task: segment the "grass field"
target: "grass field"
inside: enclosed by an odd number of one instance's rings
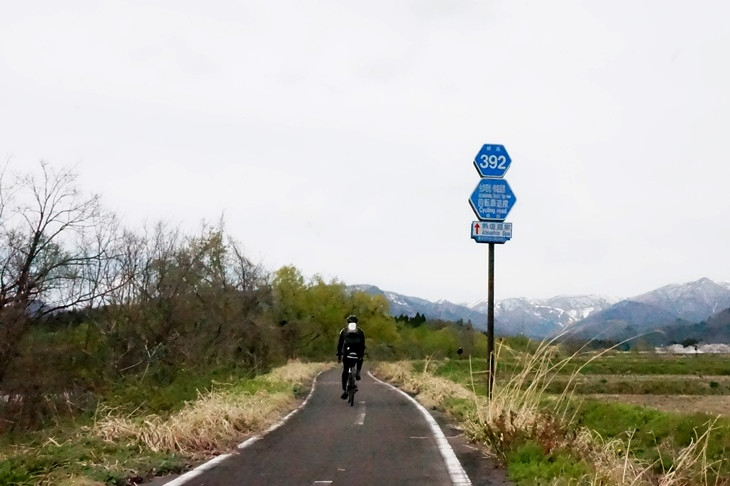
[[[730,396],[730,355],[680,355],[645,353],[629,353],[612,352],[601,355],[597,353],[573,356],[567,365],[556,369],[545,391],[561,394],[569,382],[578,395],[602,395],[613,397],[647,395],[641,399],[641,404],[650,405],[653,396],[657,397],[656,404],[659,409],[666,406],[666,396],[689,396],[716,397],[712,400],[708,400],[707,413],[730,413],[730,409],[718,409],[715,405],[725,403],[724,397]],[[446,377],[460,383],[469,384],[474,383],[477,394],[485,395],[487,386],[486,359],[473,359],[470,365],[466,359],[444,362],[436,371],[437,375]],[[496,386],[507,381],[521,370],[518,356],[506,350],[497,361]],[[699,407],[704,400],[687,399]]]
[[[730,355],[722,354],[684,355],[610,352],[600,356],[596,354],[579,355],[571,359],[570,365],[559,370],[546,388],[547,392],[560,393],[570,384],[577,396],[592,399],[624,403],[653,408],[664,412],[684,414],[702,413],[707,415],[725,417],[730,415]],[[456,360],[444,363],[437,368],[436,374],[470,386],[474,383],[477,394],[486,395],[487,386],[486,359],[473,359],[470,367],[467,360]],[[496,386],[512,377],[518,366],[516,359],[508,351],[497,364]]]
[[[539,484],[703,486],[730,485],[730,355],[676,355],[627,353],[583,354],[565,357],[552,348],[514,350],[503,346],[498,353],[494,400],[486,400],[486,359],[471,359],[382,363],[375,371],[413,394],[429,407],[441,407],[461,423],[466,435],[485,446],[503,462],[513,480],[520,486]],[[183,470],[192,460],[227,448],[240,437],[259,429],[286,412],[323,365],[294,363],[252,380],[231,380],[162,415],[113,408],[67,430],[58,427],[25,437],[4,437],[0,444],[0,484],[64,484],[69,485],[126,484],[128,477]]]
[[[713,416],[727,417],[730,413],[730,395],[714,395],[710,396],[696,395],[664,395],[634,394],[592,394],[586,396],[589,398],[625,403],[646,407],[654,408],[661,411],[670,413],[687,414],[701,413]]]
[[[730,463],[727,457],[730,445],[730,355],[683,355],[609,352],[580,354],[568,357],[561,356],[556,349],[543,348],[541,361],[535,361],[531,354],[504,348],[498,351],[494,396],[501,396],[506,388],[515,387],[528,395],[536,392],[542,410],[559,409],[562,418],[551,424],[532,425],[534,429],[548,429],[560,421],[563,435],[570,430],[587,429],[604,444],[611,444],[655,476],[660,484],[730,484]],[[487,388],[487,361],[483,359],[447,360],[430,365],[435,375],[447,378],[475,391],[478,396],[485,396]],[[539,436],[525,440],[532,432],[521,432],[525,436],[516,442],[540,442]],[[612,484],[604,480],[586,484]],[[684,469],[684,477],[680,478],[677,469]],[[522,393],[510,388],[509,395]],[[585,472],[573,472],[574,479]],[[553,455],[544,464],[557,460]],[[506,416],[516,416],[511,409]],[[570,451],[577,462],[576,451]],[[551,449],[543,444],[542,451]]]

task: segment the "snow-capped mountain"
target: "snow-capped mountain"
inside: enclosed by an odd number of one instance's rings
[[[500,322],[513,334],[523,334],[533,337],[545,337],[568,328],[577,322],[593,314],[609,307],[620,300],[615,297],[592,295],[563,295],[545,299],[513,298],[505,299],[495,303],[495,320]],[[487,308],[487,301],[479,301],[470,307],[486,316]]]
[[[495,328],[500,335],[524,334],[531,337],[541,338],[558,332],[583,318],[608,307],[619,300],[613,297],[588,295],[586,296],[559,296],[543,300],[523,298],[506,299],[495,303]],[[445,300],[433,301],[382,290],[373,285],[352,285],[348,289],[363,291],[373,295],[384,295],[390,304],[390,313],[395,316],[402,315],[414,316],[417,312],[429,318],[470,323],[479,329],[487,329],[487,300],[481,301],[468,305],[456,304]]]
[[[584,337],[600,336],[613,339],[629,339],[639,334],[650,333],[645,338],[651,341],[676,340],[688,337],[691,332],[698,336],[694,339],[702,340],[702,326],[694,326],[730,308],[730,284],[723,282],[715,282],[706,278],[683,284],[671,284],[620,302],[579,322],[571,329],[571,333]]]
[[[670,284],[655,290],[635,297],[629,300],[657,306],[685,320],[696,322],[706,319],[711,315],[730,307],[730,283],[724,282],[715,282],[707,278],[703,278],[694,282],[683,284]]]
[[[730,283],[703,279],[683,284],[671,284],[628,299],[598,295],[563,295],[545,299],[516,298],[504,299],[495,303],[495,332],[499,335],[510,335],[523,334],[535,338],[545,338],[568,330],[569,334],[590,337],[601,335],[607,339],[625,339],[637,333],[660,329],[667,330],[667,336],[683,336],[691,330],[688,326],[705,320],[730,308]],[[486,329],[487,319],[487,301],[481,301],[466,305],[456,304],[443,300],[435,302],[382,290],[372,285],[356,285],[348,288],[384,295],[390,303],[392,315],[413,315],[420,313],[430,319],[436,319],[469,322],[479,329]],[[693,326],[692,332],[701,332],[701,327]]]
[[[613,340],[618,341],[642,335],[677,324],[685,325],[690,323],[679,318],[674,314],[655,305],[629,300],[623,300],[614,305],[582,320],[570,328],[568,336],[573,336],[590,339]]]

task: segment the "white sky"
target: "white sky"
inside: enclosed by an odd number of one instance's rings
[[[668,284],[699,279],[730,280],[730,156],[730,1],[446,1],[186,1],[0,1],[0,159],[17,171],[36,167],[41,158],[58,167],[76,166],[83,188],[95,192],[132,227],[162,219],[196,232],[201,220],[216,222],[221,215],[250,258],[271,270],[292,263],[308,277],[317,274],[350,284],[367,283],[407,295],[464,302],[487,298],[487,245],[471,241],[469,229],[475,217],[467,201],[479,178],[471,162],[483,143],[504,144],[514,161],[506,176],[518,199],[507,220],[515,225],[513,240],[496,248],[496,297],[549,297],[560,294],[610,294],[625,298]]]

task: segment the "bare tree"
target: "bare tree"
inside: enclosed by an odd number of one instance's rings
[[[40,178],[35,174],[18,175],[6,185],[4,172],[0,184],[0,382],[17,351],[19,342],[27,331],[33,319],[61,310],[92,304],[119,283],[112,274],[117,228],[116,218],[102,209],[99,196],[82,194],[77,186],[77,177],[71,170],[63,169],[55,172],[46,162],[40,162]]]
[[[201,363],[207,360],[228,359],[231,353],[257,354],[259,347],[273,347],[272,343],[264,343],[264,325],[256,322],[265,307],[268,296],[267,276],[261,267],[251,262],[236,243],[225,232],[223,220],[217,226],[204,224],[199,235],[187,235],[162,223],[147,229],[142,236],[126,235],[122,261],[125,274],[130,276],[124,285],[110,294],[110,302],[99,328],[115,352],[110,363],[113,369],[126,372],[144,369],[154,361],[176,362],[187,361]],[[254,361],[264,359],[256,354]]]

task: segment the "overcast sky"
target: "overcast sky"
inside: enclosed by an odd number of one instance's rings
[[[606,294],[626,298],[665,285],[705,278],[730,281],[730,1],[446,1],[180,1],[0,1],[0,160],[16,171],[36,169],[41,158],[57,167],[75,167],[83,189],[101,194],[105,204],[132,227],[163,220],[196,232],[202,219],[215,223],[223,214],[230,233],[240,241],[249,257],[271,271],[291,263],[307,277],[317,274],[352,284],[366,283],[411,296],[465,302],[486,298],[488,246],[470,240],[470,225],[476,218],[467,200],[480,179],[472,162],[483,143],[504,144],[513,161],[505,177],[518,198],[507,219],[514,227],[513,240],[495,248],[495,297],[549,297],[561,294]]]

